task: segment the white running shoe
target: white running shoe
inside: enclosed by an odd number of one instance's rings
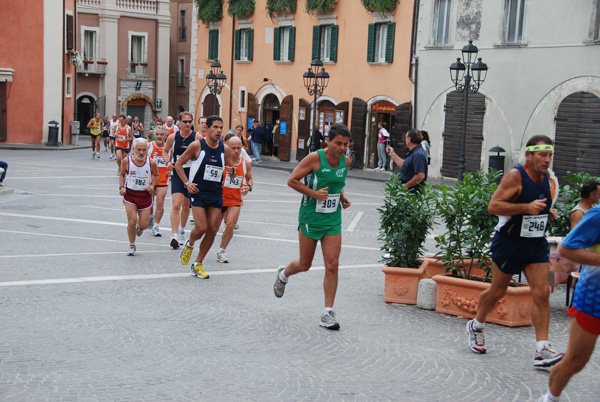
[[[96,158],[96,154],[97,153],[93,152],[92,157],[92,159],[95,159]]]
[[[154,224],[154,220],[155,218],[153,214],[151,214],[149,218],[149,222],[148,227],[152,227],[153,229]]]
[[[170,237],[170,246],[174,249],[178,249],[180,246],[180,244],[178,240],[178,236],[176,234],[172,234]]]
[[[159,228],[158,226],[154,226],[151,231],[152,235],[152,236],[156,237],[160,237],[162,236],[159,230]]]
[[[136,246],[134,245],[130,245],[129,248],[128,254],[126,255],[131,256],[135,256],[136,254]]]
[[[138,226],[136,230],[136,233],[137,237],[140,237],[142,234],[144,230],[143,228],[142,230],[142,228]]]
[[[177,233],[177,241],[178,241],[180,246],[181,246],[185,245],[186,241],[185,234],[184,236],[185,231],[184,231]]]
[[[96,155],[96,158],[99,159],[100,159],[100,155],[99,151]]]
[[[221,252],[217,252],[217,261],[221,263],[229,263],[229,260],[225,252],[225,251]]]

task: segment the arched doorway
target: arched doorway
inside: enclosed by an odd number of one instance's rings
[[[600,163],[598,163],[598,150],[600,150],[600,98],[592,93],[584,92],[577,92],[566,97],[558,107],[556,118],[555,144],[553,169],[557,177],[561,179],[569,172],[586,172],[594,176],[600,176]]]
[[[392,135],[392,129],[395,125],[395,119],[396,109],[395,105],[387,101],[380,101],[371,105],[371,118],[369,124],[369,133],[367,143],[367,153],[366,157],[367,167],[371,168],[375,167],[378,163],[377,146],[379,130],[378,126],[380,122],[383,122],[388,132]],[[403,145],[401,144],[390,144],[393,145]]]
[[[263,154],[278,156],[278,136],[273,136],[273,129],[280,117],[280,102],[276,95],[272,94],[268,94],[262,101],[262,117],[263,127],[266,132],[266,139],[263,148]]]
[[[220,107],[219,100],[212,94],[210,93],[206,95],[202,104],[202,115],[205,116],[218,115],[219,117],[221,112]]]
[[[77,116],[76,120],[80,122],[80,133],[84,135],[89,135],[90,133],[88,128],[86,127],[89,121],[94,117],[95,109],[95,100],[92,96],[88,95],[81,95],[77,100]]]

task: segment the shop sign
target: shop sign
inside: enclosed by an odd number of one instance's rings
[[[374,112],[393,113],[397,112],[396,111],[396,107],[391,103],[386,101],[382,101],[372,105],[372,109],[370,109]]]

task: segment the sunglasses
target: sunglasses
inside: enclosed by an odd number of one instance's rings
[[[193,120],[181,120],[182,123],[188,123],[188,124],[193,122]]]

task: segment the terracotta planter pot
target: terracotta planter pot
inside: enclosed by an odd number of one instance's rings
[[[440,257],[425,257],[425,260],[429,260],[429,265],[426,271],[426,278],[431,278],[436,274],[442,275],[446,274],[443,264]],[[478,265],[474,265],[471,269],[471,276],[482,277],[486,277],[484,270]],[[464,259],[465,266],[469,266],[471,262],[471,259]]]
[[[430,262],[427,258],[423,262],[419,268],[406,268],[385,266],[382,270],[385,274],[385,284],[384,288],[385,294],[384,302],[389,303],[416,304],[419,282],[424,276],[426,270]]]
[[[479,294],[490,286],[490,283],[458,278],[447,275],[437,275],[432,278],[437,283],[436,296],[436,312],[471,318],[475,318]],[[504,297],[498,301],[488,316],[486,321],[511,327],[531,325],[531,309],[532,299],[529,286],[521,284],[517,286],[509,286]]]

